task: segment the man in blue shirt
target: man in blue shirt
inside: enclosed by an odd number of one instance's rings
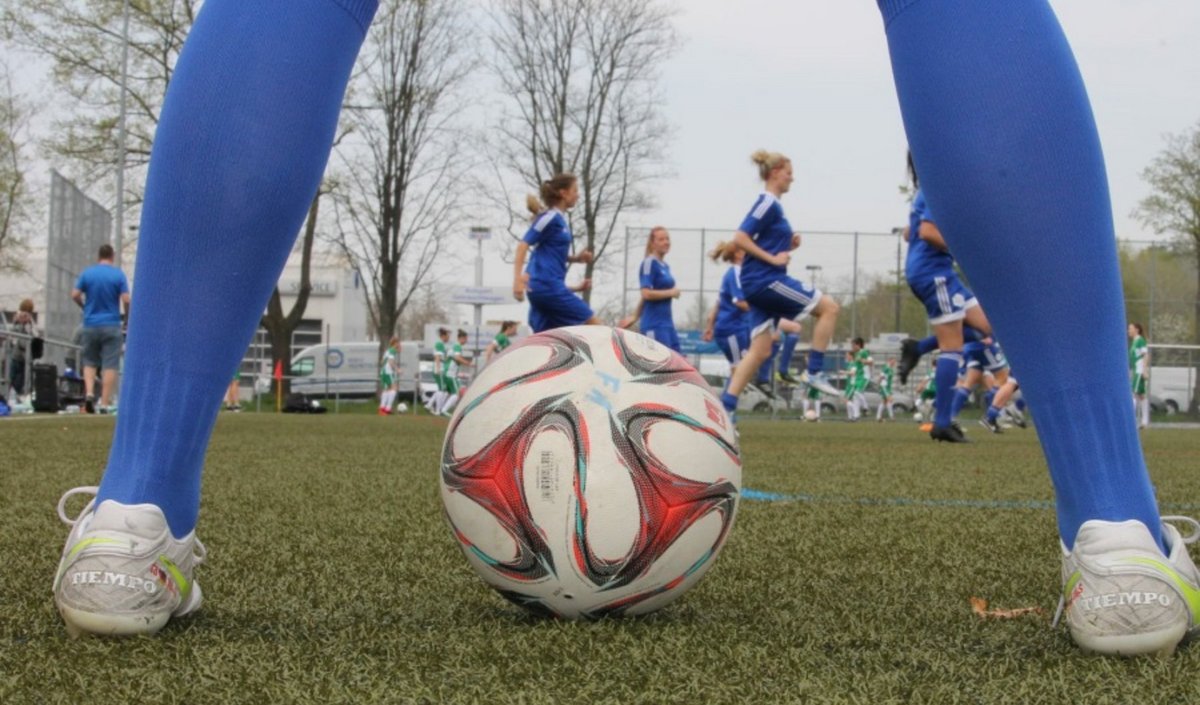
[[[113,265],[114,252],[112,246],[104,243],[99,249],[98,262],[81,272],[70,297],[85,310],[81,337],[81,355],[84,372],[87,413],[95,413],[94,388],[97,368],[102,369],[102,383],[100,409],[103,414],[109,410],[111,396],[116,384],[122,345],[122,304],[128,314],[131,299],[128,282],[123,271]]]

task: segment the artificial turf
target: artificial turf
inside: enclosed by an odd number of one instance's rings
[[[1084,656],[1049,622],[1057,601],[1060,566],[1049,483],[1033,430],[992,436],[977,428],[970,446],[935,446],[911,424],[743,422],[744,486],[760,493],[743,499],[732,536],[710,574],[680,602],[647,618],[571,624],[532,618],[492,593],[472,572],[443,523],[438,495],[437,462],[445,421],[424,416],[387,418],[351,414],[316,416],[223,415],[209,451],[199,532],[210,554],[198,573],[207,601],[195,617],[171,622],[156,638],[67,639],[49,590],[66,530],[53,513],[56,500],[69,487],[96,483],[107,452],[113,420],[101,418],[18,419],[0,424],[0,703],[286,703],[429,702],[480,703],[720,702],[943,703],[1192,703],[1200,701],[1200,643],[1167,659],[1120,660]],[[1198,513],[1200,438],[1195,431],[1150,430],[1144,436],[1151,471],[1166,512]],[[1009,619],[982,619],[972,612],[972,596],[1000,609],[1038,607],[1043,611]]]

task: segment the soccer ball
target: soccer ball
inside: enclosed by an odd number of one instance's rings
[[[817,420],[818,416],[817,412],[813,409],[809,409],[804,413],[804,417],[806,421],[813,422]]]
[[[923,419],[923,414],[919,411],[913,412],[913,421],[920,423]]]
[[[403,402],[399,402],[396,406],[395,413],[400,414],[406,413],[408,410],[408,405]]]
[[[514,344],[480,372],[448,425],[441,460],[441,495],[452,532],[474,570],[505,598],[537,614],[574,619],[645,614],[672,602],[694,585],[712,565],[733,526],[741,484],[741,462],[733,424],[709,385],[682,357],[647,337],[601,326],[580,326],[544,332]]]

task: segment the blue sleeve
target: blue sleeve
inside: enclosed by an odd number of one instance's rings
[[[73,288],[77,290],[83,291],[86,283],[85,278],[85,272],[81,272],[77,278]]]
[[[556,223],[555,214],[551,210],[538,216],[531,225],[522,239],[526,243],[532,247],[541,243],[548,235],[554,231]]]
[[[739,227],[739,230],[756,239],[759,234],[769,226],[776,212],[775,203],[766,204],[766,194],[760,196]]]
[[[916,216],[916,220],[918,224],[922,221],[937,223],[922,192],[918,191],[913,204],[913,209]]]
[[[120,277],[121,286],[120,287],[120,294],[128,294],[130,291],[129,287],[128,280],[124,272],[121,272]]]
[[[640,288],[647,289],[654,289],[657,276],[656,260],[651,257],[647,257],[643,262],[639,270],[639,282]]]

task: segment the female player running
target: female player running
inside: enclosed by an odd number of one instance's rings
[[[717,301],[709,313],[706,328],[702,336],[705,341],[715,341],[730,364],[731,374],[741,361],[750,344],[748,318],[749,305],[746,301],[740,285],[740,272],[745,253],[732,242],[719,242],[709,254],[710,260],[730,263],[721,280]]]
[[[565,283],[567,268],[570,263],[589,263],[592,259],[591,250],[585,250],[577,255],[569,255],[573,240],[564,212],[575,205],[579,197],[577,178],[570,174],[560,174],[541,184],[539,201],[532,197],[527,204],[535,218],[516,250],[514,264],[513,295],[520,302],[528,295],[530,305],[529,323],[535,333],[566,326],[600,323],[589,306],[573,292],[589,289],[592,283],[587,278],[575,288],[568,288]],[[527,273],[524,264],[531,248],[532,252]],[[523,277],[528,274],[528,285]]]
[[[954,268],[954,260],[922,192],[911,152],[908,158],[909,171],[915,191],[907,236],[909,245],[905,266],[905,274],[911,291],[925,306],[940,352],[936,366],[937,397],[935,401],[935,413],[930,437],[935,440],[956,443],[968,442],[959,425],[953,424],[952,407],[959,369],[963,361],[963,322],[978,330],[990,335],[990,324],[974,296],[961,282]]]
[[[1134,322],[1128,325],[1127,334],[1130,340],[1129,361],[1131,383],[1135,413],[1139,430],[1149,426],[1150,416],[1150,406],[1147,394],[1147,373],[1149,365],[1149,351],[1147,342],[1144,335],[1144,327],[1139,323]]]
[[[749,318],[751,343],[742,363],[733,372],[728,388],[722,396],[723,405],[730,411],[736,408],[737,397],[772,353],[772,336],[781,318],[798,319],[811,314],[817,318],[807,371],[802,380],[828,394],[838,395],[838,390],[829,383],[823,370],[825,352],[834,332],[839,306],[832,298],[786,275],[791,251],[800,246],[800,234],[794,231],[784,215],[779,198],[789,190],[794,179],[792,164],[785,155],[759,150],[750,157],[765,185],[765,191],[756,201],[735,235],[734,242],[748,254],[742,265],[740,282],[750,307]]]

